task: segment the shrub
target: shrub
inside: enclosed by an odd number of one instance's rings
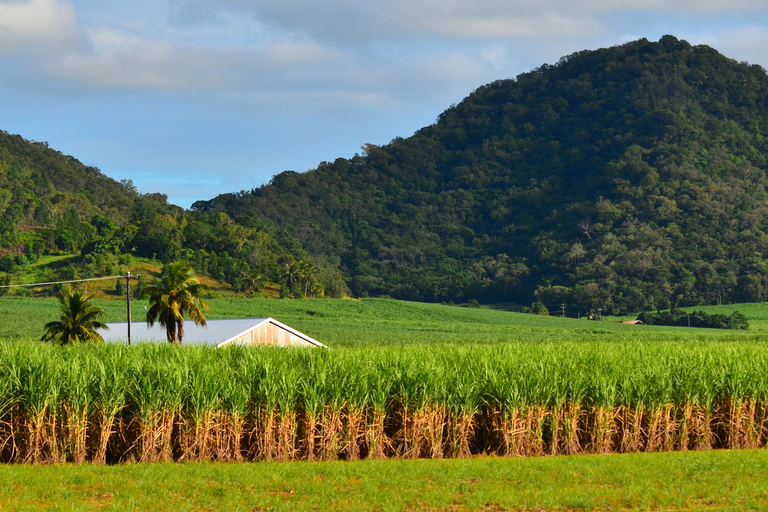
[[[661,325],[670,326],[708,328],[731,329],[745,330],[749,328],[749,324],[745,316],[739,312],[735,312],[728,316],[721,314],[708,314],[703,311],[688,312],[678,309],[673,309],[669,311],[653,313],[649,312],[641,313],[637,319],[648,325]]]
[[[6,254],[0,258],[0,271],[8,273],[13,272],[16,267],[15,257],[11,254]]]

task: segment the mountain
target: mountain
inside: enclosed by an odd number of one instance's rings
[[[214,278],[232,291],[264,291],[268,286],[282,295],[303,296],[343,296],[348,290],[335,269],[317,264],[305,252],[297,240],[278,227],[256,215],[243,215],[235,221],[222,212],[190,212],[169,203],[165,195],[157,193],[140,194],[129,180],[118,182],[74,158],[48,147],[47,143],[26,140],[20,136],[0,131],[0,281],[4,284],[23,282],[44,282],[115,275],[136,264],[134,256],[162,264],[177,259],[189,259],[198,273]],[[74,258],[49,258],[53,263],[32,268],[40,256],[74,255]],[[39,293],[53,293],[55,288],[43,288]]]
[[[713,49],[666,36],[656,43],[643,39],[616,47],[580,52],[511,79],[487,84],[441,114],[434,124],[383,146],[366,145],[362,155],[325,162],[307,173],[286,172],[276,175],[268,185],[195,203],[195,212],[226,212],[231,219],[255,214],[293,235],[316,260],[340,269],[353,293],[430,301],[463,300],[564,303],[581,308],[617,312],[721,302],[765,300],[768,293],[768,178],[768,76],[763,68],[730,60]]]
[[[13,247],[22,232],[52,229],[44,235],[50,239],[38,239],[39,243],[55,246],[55,237],[64,236],[67,240],[59,240],[59,244],[71,249],[76,245],[84,243],[98,228],[92,225],[87,228],[79,224],[80,219],[88,221],[95,218],[109,218],[114,223],[125,224],[143,210],[157,210],[149,206],[148,202],[161,203],[164,208],[170,208],[163,198],[143,197],[138,194],[130,181],[118,182],[104,175],[96,168],[84,165],[75,158],[49,148],[46,142],[27,141],[20,136],[0,131],[0,242],[4,248]],[[62,230],[65,224],[69,224],[66,235]],[[21,236],[22,240],[30,237]]]

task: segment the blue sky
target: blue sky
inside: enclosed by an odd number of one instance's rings
[[[668,33],[697,44],[708,44],[733,59],[768,66],[768,2],[762,0],[388,0],[123,0],[0,0],[0,129],[49,144],[116,179],[132,179],[141,192],[162,192],[181,207],[222,193],[255,188],[283,170],[307,171],[322,161],[353,156],[366,143],[385,144],[398,135],[404,137],[433,122],[442,111],[484,83],[517,75],[576,51],[619,44],[642,37],[655,40]]]

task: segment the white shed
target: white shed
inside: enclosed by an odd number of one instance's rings
[[[205,345],[221,347],[233,344],[238,345],[317,347],[328,348],[318,341],[272,318],[248,318],[244,319],[221,319],[207,320],[207,326],[196,326],[192,320],[184,321],[184,344]],[[131,322],[131,337],[133,342],[167,342],[165,329],[156,322],[151,328],[144,322]],[[98,331],[106,342],[127,342],[127,322],[120,323],[108,323],[109,331]]]

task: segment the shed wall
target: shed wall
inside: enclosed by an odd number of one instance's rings
[[[271,323],[267,323],[251,331],[233,341],[232,344],[255,345],[282,346],[300,346],[304,347],[313,345],[301,338]]]

